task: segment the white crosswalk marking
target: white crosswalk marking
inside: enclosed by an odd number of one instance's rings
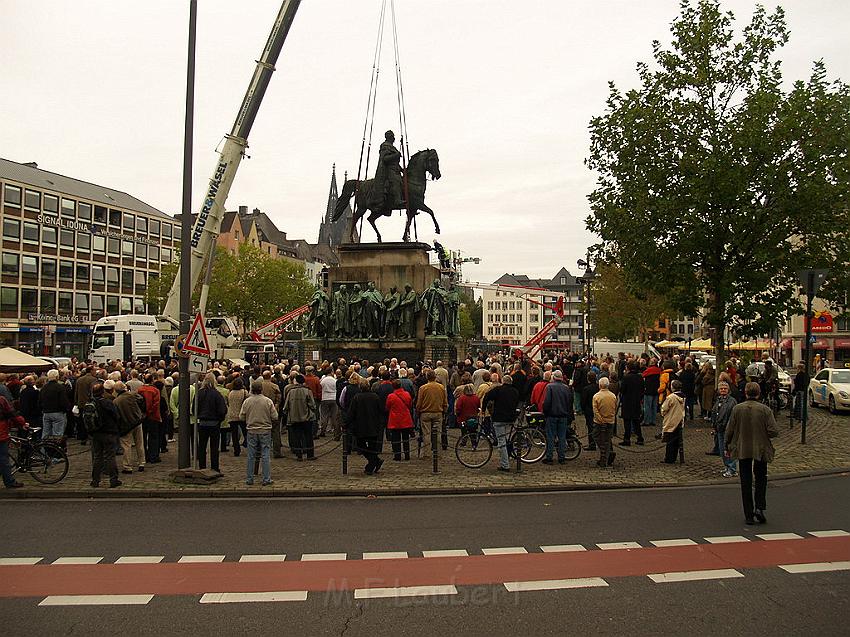
[[[40,557],[9,557],[5,558],[0,558],[0,566],[7,565],[34,565],[40,562],[44,558]]]
[[[567,544],[565,545],[546,545],[540,546],[541,550],[546,553],[551,552],[572,552],[585,551],[587,550],[583,545],[579,544]]]
[[[796,574],[803,573],[825,572],[850,570],[850,561],[841,561],[837,562],[810,563],[806,564],[795,564],[779,565],[779,567],[787,572]]]
[[[72,595],[65,596],[61,595],[45,597],[38,605],[41,606],[70,606],[93,605],[144,605],[149,603],[154,595],[80,595],[76,596]]]
[[[427,550],[422,552],[424,558],[445,557],[464,557],[468,556],[468,552],[463,549],[449,549],[447,550]]]
[[[518,554],[524,554],[528,551],[523,547],[496,547],[494,548],[483,548],[481,552],[485,555],[495,555]]]
[[[516,592],[565,589],[593,587],[607,587],[608,583],[604,579],[596,577],[590,578],[565,579],[557,580],[522,581],[514,582],[505,582],[504,585],[508,592]]]
[[[743,574],[734,569],[717,569],[715,570],[704,570],[681,572],[675,572],[651,574],[646,575],[655,583],[665,583],[716,579],[735,578],[745,577]]]
[[[308,595],[308,591],[275,591],[271,592],[224,593],[205,593],[200,600],[201,604],[222,603],[270,602],[306,601]]]
[[[101,557],[61,557],[52,562],[53,565],[87,565],[98,564],[103,559],[102,555]]]
[[[286,555],[284,554],[250,554],[241,556],[239,562],[272,562],[285,561]]]
[[[315,553],[313,554],[304,554],[300,557],[302,561],[323,561],[342,560],[346,560],[348,554],[344,553]]]
[[[164,558],[164,556],[122,556],[116,560],[115,564],[156,564],[161,562]]]
[[[846,536],[850,535],[847,531],[841,530],[824,530],[822,531],[809,531],[808,533],[813,536],[818,538],[833,537],[839,537]]]
[[[400,551],[391,552],[373,552],[363,553],[363,559],[366,560],[391,559],[402,559],[408,557],[408,553]]]
[[[750,540],[744,536],[736,535],[732,535],[728,536],[723,536],[705,537],[704,539],[708,542],[712,544],[734,543],[739,542],[749,542]]]
[[[178,563],[220,563],[225,559],[225,555],[184,555],[178,561]]]
[[[768,534],[756,534],[760,539],[769,541],[776,540],[790,540],[803,539],[802,536],[795,533],[770,533]]]
[[[596,545],[599,549],[604,550],[635,549],[643,548],[639,543],[631,541],[625,541],[623,542],[619,542],[597,543]]]
[[[451,585],[438,585],[434,586],[419,586],[388,588],[377,588],[355,589],[354,594],[354,599],[414,597],[442,595],[453,595],[457,594],[457,590],[455,586]]]
[[[651,542],[654,546],[659,547],[666,547],[685,546],[696,545],[696,542],[690,539],[670,539],[666,540],[652,540]]]

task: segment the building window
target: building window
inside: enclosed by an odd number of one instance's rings
[[[510,301],[509,304],[509,308],[507,309],[515,309],[515,303],[514,301]]]
[[[20,260],[19,255],[15,253],[4,252],[2,256],[2,274],[4,275],[17,276],[19,274]]]
[[[100,265],[91,265],[91,279],[93,284],[101,285],[104,283],[105,271],[104,266]]]
[[[124,214],[124,230],[131,233],[135,233],[135,216],[131,214]]]
[[[23,239],[25,243],[37,245],[39,242],[40,233],[38,224],[24,220],[23,227]]]
[[[38,290],[25,288],[21,290],[21,314],[30,313],[34,313],[38,311]]]
[[[523,308],[523,302],[521,301],[517,301],[516,304],[516,309],[518,310],[522,310]]]
[[[500,326],[496,326],[495,329],[496,336],[497,335],[501,335],[501,330]]]
[[[160,251],[158,246],[148,246],[148,253],[150,261],[154,262],[158,262],[160,257]]]
[[[73,249],[74,247],[74,231],[65,229],[60,229],[60,247],[64,248]]]
[[[110,226],[120,228],[121,224],[122,215],[121,210],[109,209],[108,220]]]
[[[99,295],[91,295],[91,318],[96,319],[102,317],[104,314],[104,301],[103,296]]]
[[[18,288],[2,287],[0,290],[0,311],[7,313],[13,313],[17,314],[18,308]]]
[[[120,313],[124,314],[125,313],[130,313],[132,310],[132,300],[127,297],[121,297],[120,304]]]
[[[87,233],[77,233],[77,249],[80,251],[84,251],[88,252],[91,247],[91,243],[92,235]]]
[[[97,224],[106,225],[108,217],[107,212],[107,208],[99,205],[94,205],[94,222]]]
[[[693,335],[694,333],[694,326],[691,322],[691,324],[688,324],[688,334]]]
[[[492,314],[488,314],[487,317],[487,322],[492,323],[493,319],[493,315]]]
[[[488,310],[492,310],[493,308],[493,303],[492,301],[488,301],[487,304],[487,308]]]
[[[64,217],[72,217],[72,218],[76,216],[76,202],[73,200],[62,198],[62,204],[61,215]]]
[[[29,255],[22,255],[21,260],[21,271],[23,276],[34,277],[38,277],[38,257]]]
[[[141,270],[135,270],[135,282],[136,286],[144,287],[146,284],[146,275],[145,271]]]
[[[120,255],[120,250],[121,244],[119,239],[113,238],[111,237],[107,239],[108,253],[111,255]]]
[[[537,314],[530,314],[529,320],[531,321],[529,322],[537,323],[539,319],[539,315]]]
[[[845,332],[850,331],[850,316],[846,315],[842,315],[835,319],[835,325],[836,331],[841,332]]]
[[[122,240],[122,256],[132,258],[134,253],[133,245],[132,241]]]
[[[21,203],[21,188],[9,185],[5,185],[4,192],[4,201],[7,206],[20,208]]]
[[[150,227],[150,233],[153,235],[157,235],[157,237],[160,233],[160,222],[157,220],[151,220],[149,225]]]
[[[78,263],[76,266],[76,280],[78,284],[83,284],[86,288],[89,283],[89,268],[88,264]]]
[[[4,218],[3,223],[3,238],[9,240],[20,241],[21,223],[18,219],[8,218]]]
[[[75,296],[75,314],[88,315],[89,305],[88,295],[83,293],[77,293]]]
[[[172,225],[166,222],[162,222],[162,234],[163,238],[168,239],[172,239]]]
[[[561,278],[560,276],[560,284],[561,286],[565,286],[566,284],[566,277],[562,276]]]
[[[43,198],[43,208],[45,212],[53,214],[59,214],[59,199],[56,195],[45,194]]]
[[[161,250],[161,261],[165,263],[170,263],[172,260],[172,249],[163,247]]]
[[[42,242],[43,247],[50,247],[55,248],[57,245],[57,239],[58,235],[56,227],[43,226],[41,230]]]
[[[118,314],[120,310],[119,301],[119,297],[115,296],[107,296],[107,300],[106,309],[108,315],[113,315]]]
[[[110,290],[117,290],[119,286],[119,269],[114,267],[106,267],[106,279]]]
[[[127,269],[122,269],[122,289],[126,291],[132,291],[133,287],[133,270]]]
[[[520,336],[523,334],[523,330],[522,326],[517,326],[517,335],[521,335]]]
[[[41,276],[43,284],[54,286],[56,282],[57,268],[57,263],[55,259],[43,257],[41,265]]]
[[[59,313],[71,314],[73,311],[73,292],[60,291],[58,295],[58,309]]]
[[[52,314],[56,312],[56,292],[53,290],[41,290],[40,295],[40,309],[41,313]]]
[[[25,193],[25,207],[29,209],[37,210],[41,210],[41,193],[36,191],[26,190]]]
[[[93,252],[96,254],[104,254],[106,249],[106,240],[104,236],[97,234],[92,234],[92,240]]]
[[[137,314],[143,314],[145,311],[144,300],[136,297],[133,301],[133,312]]]
[[[147,245],[143,243],[136,243],[136,259],[147,259]]]
[[[92,219],[92,208],[91,204],[80,202],[78,204],[78,218],[81,220],[90,222]]]
[[[72,281],[74,274],[74,266],[73,262],[69,261],[61,260],[59,263],[59,277],[60,281]]]
[[[488,327],[488,335],[490,335],[492,336],[494,332],[493,327]]]
[[[146,218],[138,215],[136,222],[136,229],[137,233],[143,234],[147,234],[147,227],[148,223]]]

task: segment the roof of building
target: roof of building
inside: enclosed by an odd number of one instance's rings
[[[576,277],[570,274],[567,268],[563,267],[550,279],[531,279],[527,275],[521,274],[505,273],[493,283],[497,285],[509,285],[535,288],[554,289],[576,286],[580,285]],[[566,283],[562,286],[560,282],[561,277],[566,278]]]
[[[119,208],[171,219],[171,216],[125,192],[40,169],[33,163],[24,164],[0,158],[0,179],[8,180],[74,197],[90,200],[104,205],[108,207]]]

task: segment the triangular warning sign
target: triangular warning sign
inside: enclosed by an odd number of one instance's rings
[[[203,318],[200,311],[196,316],[187,336],[183,344],[183,350],[189,352],[199,355],[209,357],[211,354],[207,335],[204,324]]]

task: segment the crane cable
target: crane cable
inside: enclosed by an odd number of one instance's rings
[[[400,146],[402,158],[404,196],[408,217],[410,214],[410,202],[407,169],[407,164],[409,161],[409,140],[407,128],[406,115],[398,41],[397,28],[395,9],[395,0],[391,0],[391,10],[394,50],[396,79],[397,97],[399,117]],[[418,233],[416,227],[416,219],[413,215],[414,235],[418,241]]]

